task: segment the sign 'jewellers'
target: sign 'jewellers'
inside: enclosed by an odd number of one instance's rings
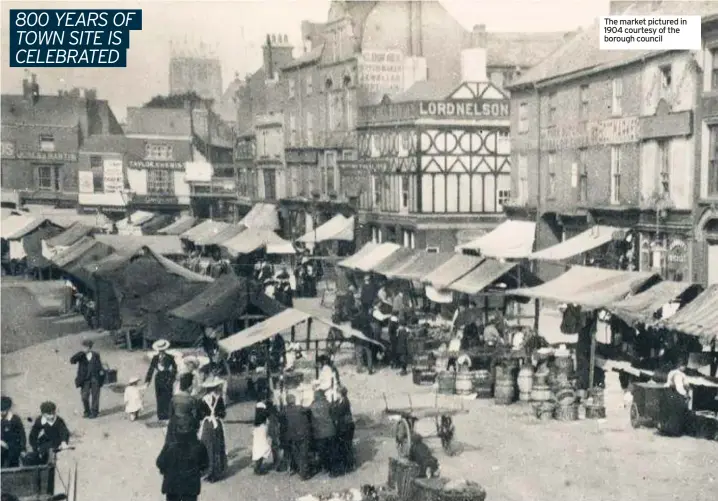
[[[509,118],[510,114],[510,105],[508,100],[454,100],[452,101],[423,101],[419,103],[419,114],[421,117],[440,118],[467,118],[471,119],[494,118]]]
[[[129,160],[129,169],[143,169],[172,170],[183,171],[185,168],[184,162],[176,161],[166,161],[144,160]]]

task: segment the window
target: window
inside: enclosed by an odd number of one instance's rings
[[[331,78],[327,78],[325,82],[325,90],[327,91],[331,91],[333,86],[333,82]]]
[[[520,103],[519,107],[518,128],[518,133],[527,133],[529,129],[528,104],[526,103]]]
[[[55,152],[55,147],[54,136],[47,134],[41,134],[39,137],[39,141],[40,151],[47,152]]]
[[[670,195],[670,142],[667,140],[661,140],[657,142],[658,148],[658,152],[659,182],[659,194]]]
[[[620,164],[621,158],[619,146],[611,146],[611,167],[610,190],[610,200],[611,204],[619,204],[621,200],[620,195],[621,168]]]
[[[312,95],[313,91],[313,75],[314,74],[310,73],[306,76],[306,94],[308,95]]]
[[[528,157],[524,154],[520,154],[518,157],[518,175],[517,198],[519,203],[524,203],[528,202]]]
[[[410,190],[410,180],[409,176],[402,176],[401,181],[401,210],[408,210],[409,206]]]
[[[618,116],[622,114],[623,82],[621,78],[614,78],[612,81],[612,116]]]
[[[290,99],[294,99],[296,91],[295,86],[295,80],[291,77],[288,81],[288,94]]]
[[[147,189],[148,193],[159,194],[174,194],[174,172],[170,170],[158,169],[149,169],[147,172]]]
[[[403,246],[411,249],[415,248],[415,236],[414,231],[410,230],[404,230],[402,231],[403,235]]]
[[[587,121],[589,114],[589,99],[588,95],[589,85],[582,85],[580,88],[580,100],[579,117],[581,121]]]
[[[298,140],[298,135],[296,119],[296,115],[292,113],[289,117],[289,140],[290,146],[294,147],[297,146]]]
[[[718,47],[710,50],[711,64],[711,90],[718,90]]]
[[[336,114],[335,105],[335,97],[331,93],[327,95],[327,126],[328,131],[334,131],[335,127],[335,118]]]
[[[382,196],[382,178],[378,175],[372,175],[373,200],[373,208],[378,210],[381,206]]]
[[[588,183],[587,158],[587,151],[584,147],[578,150],[578,200],[581,202],[588,202]]]
[[[354,161],[356,158],[355,151],[353,150],[346,150],[342,152],[342,160],[345,161]]]
[[[337,158],[337,154],[334,150],[329,152],[325,152],[326,178],[326,193],[334,192],[337,188],[336,184],[335,173]]]
[[[156,160],[160,161],[169,160],[173,160],[173,149],[171,145],[164,144],[150,143],[146,143],[145,148],[145,158],[148,160]]]
[[[308,147],[313,147],[314,143],[314,121],[312,112],[307,112],[306,117],[306,142]]]
[[[104,175],[103,160],[101,156],[90,156],[90,165],[93,177],[93,188],[95,193],[100,193],[104,192]]]
[[[263,169],[264,191],[264,198],[268,200],[276,200],[276,169]]]
[[[504,205],[508,203],[511,198],[511,191],[508,189],[500,189],[497,193],[497,204],[502,207]]]
[[[556,196],[556,152],[548,152],[548,176],[547,199],[554,199]]]
[[[54,177],[53,166],[48,166],[44,165],[37,167],[37,185],[38,189],[43,190],[47,190],[52,191],[55,185],[54,181]]]
[[[713,126],[709,127],[709,177],[708,190],[707,195],[712,196],[718,196],[718,125]]]
[[[376,227],[372,226],[374,227],[371,227],[372,241],[374,243],[382,243],[382,234],[380,228]]]
[[[670,91],[672,83],[672,68],[670,64],[666,65],[663,65],[659,67],[661,83],[661,97],[667,97]]]
[[[548,124],[550,128],[556,125],[556,93],[551,93],[549,96],[549,109]]]

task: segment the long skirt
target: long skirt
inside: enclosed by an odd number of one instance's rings
[[[672,389],[665,392],[661,397],[659,408],[659,412],[658,427],[661,433],[670,436],[678,436],[682,435],[685,428],[686,419],[688,412],[688,407],[685,398]]]
[[[215,427],[212,421],[205,419],[201,426],[200,439],[207,449],[209,460],[209,467],[207,471],[207,480],[214,481],[221,479],[227,467],[227,459],[225,438],[223,424],[221,420],[217,419],[217,426]]]
[[[160,420],[168,420],[170,416],[171,402],[173,394],[174,374],[168,371],[160,371],[155,378],[155,389],[157,409],[157,418]]]

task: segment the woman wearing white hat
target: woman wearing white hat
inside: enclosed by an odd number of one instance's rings
[[[173,388],[177,373],[177,366],[173,357],[167,353],[170,343],[166,340],[158,340],[153,345],[153,350],[157,352],[152,359],[145,380],[145,382],[148,386],[156,372],[155,381],[155,390],[157,406],[157,417],[159,421],[167,421],[170,416],[171,401],[173,393]]]
[[[207,480],[211,482],[220,480],[226,469],[227,465],[226,444],[222,419],[226,418],[226,409],[223,394],[224,381],[217,377],[210,377],[201,384],[207,391],[200,404],[200,414],[202,418],[200,429],[200,439],[207,449],[209,460],[209,467],[207,471]]]

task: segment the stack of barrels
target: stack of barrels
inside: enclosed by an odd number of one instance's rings
[[[517,379],[518,366],[518,362],[514,360],[512,361],[505,361],[496,365],[495,370],[494,397],[494,402],[499,405],[508,405],[514,402],[516,398],[517,387],[516,383]]]
[[[554,354],[554,360],[550,378],[553,393],[556,397],[557,406],[555,412],[555,417],[559,420],[570,421],[578,419],[578,407],[576,394],[573,388],[572,380],[574,376],[574,364],[572,355],[570,351],[566,349],[559,349]]]
[[[433,385],[436,379],[436,358],[431,352],[414,355],[412,363],[412,379],[414,384],[419,385]]]
[[[517,380],[519,391],[519,400],[523,402],[531,400],[531,395],[533,384],[533,369],[530,363],[525,363],[519,371]]]
[[[473,388],[477,398],[491,398],[493,394],[492,389],[492,377],[490,371],[485,369],[473,371]]]
[[[604,403],[604,397],[603,388],[596,387],[589,390],[588,393],[585,407],[587,419],[602,419],[606,417],[606,411]]]
[[[534,403],[534,407],[536,415],[539,419],[552,419],[554,414],[555,404],[552,399],[552,391],[548,384],[549,370],[546,363],[540,363],[533,377],[533,382],[531,390],[531,399]]]
[[[473,373],[468,370],[462,367],[456,372],[455,386],[455,390],[457,395],[465,396],[470,395],[474,393],[473,377]]]

